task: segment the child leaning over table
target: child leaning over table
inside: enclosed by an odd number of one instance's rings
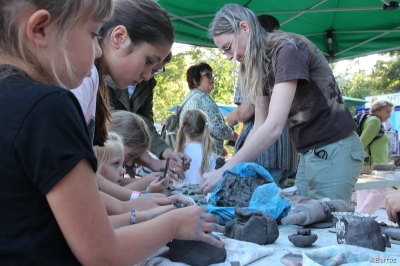
[[[126,171],[124,168],[124,145],[122,136],[114,132],[108,132],[108,138],[104,144],[104,146],[94,146],[93,149],[95,154],[98,161],[98,168],[97,173],[112,182],[121,185],[121,183],[124,178]],[[161,179],[162,175],[160,175],[157,179],[153,180],[147,187],[139,188],[139,190],[146,190],[146,192],[161,193],[167,188],[169,181],[168,177]]]
[[[185,179],[184,177],[183,183],[195,184],[199,184],[202,174],[214,170],[217,156],[212,150],[213,141],[210,134],[208,115],[199,109],[191,109],[184,112],[182,119],[182,122],[178,132],[176,149],[178,152],[182,152],[187,155],[192,159],[189,169],[184,172]]]

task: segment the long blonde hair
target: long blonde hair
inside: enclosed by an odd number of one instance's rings
[[[209,162],[210,155],[212,154],[212,147],[213,141],[210,134],[209,123],[208,115],[199,109],[190,109],[185,111],[183,115],[181,125],[177,134],[177,138],[176,151],[183,152],[186,141],[186,133],[191,139],[202,143],[203,150],[202,159],[200,170],[201,175],[208,171],[210,167]]]
[[[42,82],[57,85],[65,88],[67,87],[61,80],[57,72],[57,67],[60,62],[56,60],[56,52],[61,51],[63,56],[61,60],[66,63],[68,76],[72,82],[71,84],[77,83],[77,79],[73,73],[66,48],[68,44],[67,36],[69,32],[80,19],[87,21],[92,20],[101,22],[111,17],[113,9],[113,0],[55,0],[51,1],[45,0],[2,0],[0,6],[0,56],[5,55],[20,59],[24,61],[30,69],[34,70],[34,78]],[[46,10],[50,13],[51,17],[50,27],[57,27],[57,31],[56,42],[53,46],[52,52],[49,56],[51,59],[51,73],[47,72],[44,66],[40,64],[38,59],[30,52],[26,45],[25,30],[25,25],[28,18],[25,14],[26,10],[33,7],[38,10],[42,9]],[[8,75],[6,73],[0,73],[0,77]]]
[[[93,150],[97,159],[98,165],[97,173],[100,173],[105,165],[111,160],[112,156],[112,151],[113,147],[117,146],[123,151],[124,151],[123,140],[122,136],[114,132],[109,132],[108,134],[108,138],[104,144],[104,146],[93,146]]]
[[[316,47],[305,37],[297,34],[283,32],[279,30],[270,33],[263,29],[254,13],[250,10],[237,4],[227,4],[217,12],[211,24],[208,32],[211,38],[226,33],[232,33],[237,37],[240,29],[239,25],[241,21],[247,22],[250,28],[250,34],[248,37],[244,55],[245,61],[241,64],[238,81],[243,93],[243,103],[246,104],[252,103],[259,104],[261,99],[264,95],[264,90],[273,90],[265,86],[269,75],[274,75],[276,58],[277,44],[283,39],[289,40],[293,38],[301,39],[309,46],[312,53]],[[236,58],[237,50],[237,43],[235,44],[234,58]],[[273,84],[268,85],[273,86]]]
[[[143,118],[138,115],[128,111],[124,111],[120,110],[111,113],[111,121],[107,125],[107,130],[110,132],[114,132],[122,136],[125,147],[126,146],[137,148],[143,148],[148,149],[150,144],[151,139],[148,127],[146,123]]]

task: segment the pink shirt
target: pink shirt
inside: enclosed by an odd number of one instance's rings
[[[78,100],[82,109],[89,131],[91,139],[93,142],[95,123],[96,101],[96,97],[98,89],[99,83],[99,78],[98,73],[96,67],[93,67],[91,71],[91,76],[84,79],[82,84],[78,88],[71,90],[75,96]]]

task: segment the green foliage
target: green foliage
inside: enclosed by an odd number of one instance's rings
[[[173,56],[171,62],[166,65],[166,72],[156,76],[157,84],[155,89],[153,103],[154,121],[160,123],[164,121],[166,117],[171,114],[170,109],[177,104],[181,104],[189,91],[186,79],[186,71],[190,66],[203,61],[209,64],[213,69],[214,74],[216,75],[215,88],[211,94],[211,95],[216,102],[231,104],[233,103],[233,95],[235,87],[235,83],[232,72],[232,62],[228,61],[225,56],[218,50],[213,48],[193,47],[190,51],[178,54]]]
[[[351,60],[349,69],[346,69],[345,73],[336,77],[336,79],[343,95],[351,97],[364,99],[365,96],[385,94],[400,92],[400,56],[397,52],[387,54],[390,55],[392,60],[388,61],[378,60],[373,68],[371,73],[367,73],[364,69],[357,72],[350,74],[351,67],[356,66],[358,63],[357,59]]]

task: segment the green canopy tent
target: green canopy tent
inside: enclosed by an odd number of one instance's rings
[[[299,1],[287,0],[272,1],[262,0],[234,0],[230,1],[220,0],[205,0],[199,1],[187,0],[183,1],[171,0],[161,0],[157,2],[171,14],[176,32],[177,42],[201,46],[215,47],[214,43],[207,37],[207,29],[217,11],[227,3],[236,3],[249,8],[257,14],[269,14],[275,16],[280,22],[282,31],[298,33],[307,37],[324,53],[327,59],[331,62],[373,54],[386,52],[400,49],[400,10],[397,2],[382,0],[303,0]]]
[[[348,108],[361,106],[365,104],[368,101],[361,99],[355,98],[343,96],[343,99],[345,103]]]

